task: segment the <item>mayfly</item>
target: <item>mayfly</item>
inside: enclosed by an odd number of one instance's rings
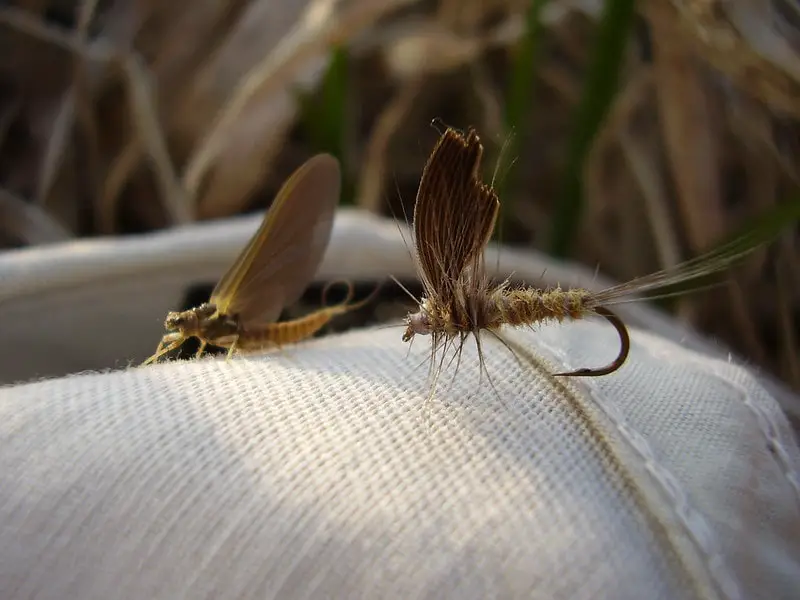
[[[186,311],[168,313],[165,322],[167,333],[162,339],[155,353],[142,364],[148,364],[177,348],[190,337],[197,337],[201,343],[196,355],[200,356],[209,345],[228,349],[228,358],[236,351],[253,351],[293,343],[310,337],[336,316],[360,307],[372,297],[357,303],[351,303],[353,289],[351,285],[347,298],[340,304],[323,308],[299,319],[276,323],[281,311],[300,297],[318,268],[330,238],[334,215],[340,194],[341,178],[338,161],[330,155],[320,154],[311,158],[287,179],[267,212],[259,229],[214,289],[208,302]]]
[[[543,289],[524,286],[513,287],[508,280],[494,285],[485,272],[484,250],[494,229],[499,207],[499,199],[492,187],[482,182],[479,173],[483,148],[477,133],[471,127],[465,135],[448,127],[438,141],[422,173],[413,216],[413,230],[418,269],[424,292],[418,311],[407,316],[403,341],[408,342],[416,335],[431,335],[433,359],[439,349],[457,341],[459,355],[467,336],[475,335],[480,360],[483,366],[480,332],[486,331],[497,336],[502,325],[517,327],[596,316],[606,318],[618,332],[620,349],[615,359],[606,366],[556,373],[555,376],[605,376],[618,370],[627,359],[630,348],[629,332],[621,319],[607,307],[640,299],[640,295],[654,292],[722,270],[747,253],[740,240],[681,264],[673,269],[658,272],[597,292],[579,288],[563,289],[559,287]]]

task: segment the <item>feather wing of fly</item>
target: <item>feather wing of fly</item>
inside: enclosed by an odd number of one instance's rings
[[[237,315],[242,322],[271,322],[277,320],[283,308],[293,303],[300,297],[317,270],[329,241],[341,187],[341,177],[339,163],[332,155],[320,154],[311,158],[290,177],[280,189],[259,229],[237,259],[212,292],[210,302],[216,306],[219,314]]]
[[[427,296],[437,295],[445,305],[453,300],[456,283],[467,267],[477,265],[494,227],[499,208],[499,200],[491,188],[480,181],[479,170],[483,149],[476,132],[470,129],[466,137],[449,128],[439,139],[423,171],[417,195],[413,220],[416,248]]]

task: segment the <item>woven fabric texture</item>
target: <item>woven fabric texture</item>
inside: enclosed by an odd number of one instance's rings
[[[604,365],[617,351],[615,332],[604,323],[588,321],[508,334],[509,341],[530,351],[518,359],[490,337],[483,338],[487,375],[480,376],[474,343],[468,343],[455,378],[455,363],[445,368],[433,399],[428,404],[427,340],[419,337],[409,352],[397,329],[367,330],[324,338],[260,356],[214,358],[103,373],[89,373],[0,389],[0,596],[5,599],[406,598],[540,598],[557,599],[796,598],[800,583],[800,454],[781,408],[745,369],[694,353],[650,334],[634,331],[631,358],[617,374],[595,379],[555,379],[548,374],[569,367]]]

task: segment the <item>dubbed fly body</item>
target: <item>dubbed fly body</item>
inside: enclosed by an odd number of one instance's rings
[[[559,287],[543,289],[527,286],[514,286],[507,280],[500,283],[491,282],[485,271],[484,250],[492,234],[499,209],[499,200],[493,188],[480,180],[480,169],[483,147],[474,128],[463,134],[448,127],[438,141],[422,173],[413,216],[413,229],[418,269],[424,292],[418,311],[407,315],[403,341],[409,342],[417,335],[431,335],[433,359],[438,351],[455,342],[459,353],[470,333],[475,337],[482,366],[481,332],[496,335],[502,326],[530,326],[540,323],[597,316],[607,319],[615,327],[620,339],[620,349],[613,361],[602,367],[576,369],[556,376],[600,376],[612,373],[624,365],[630,350],[629,335],[624,323],[608,306],[644,299],[675,285],[702,277],[725,269],[755,248],[743,249],[742,239],[670,269],[658,272],[597,292],[579,288],[563,289]]]

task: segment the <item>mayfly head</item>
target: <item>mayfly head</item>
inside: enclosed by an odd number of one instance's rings
[[[215,306],[205,303],[198,307],[183,311],[175,311],[169,312],[163,325],[168,332],[180,332],[188,337],[194,335],[202,330],[203,326],[217,311]]]

